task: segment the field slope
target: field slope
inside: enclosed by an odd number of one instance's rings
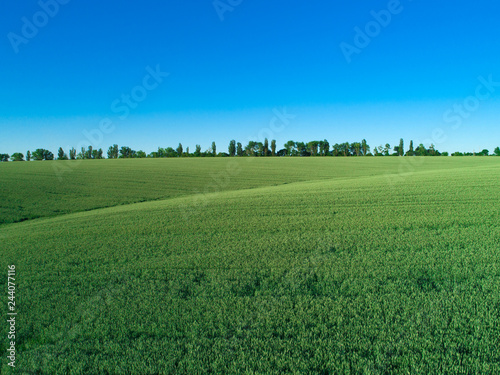
[[[498,185],[500,166],[496,158],[432,159],[409,164],[395,158],[365,160],[320,158],[242,162],[239,173],[200,197],[204,184],[194,177],[201,170],[222,171],[228,161],[188,161],[192,170],[184,165],[185,185],[178,181],[179,193],[155,190],[157,195],[146,195],[148,202],[128,204],[116,198],[84,211],[78,203],[61,210],[69,213],[32,220],[0,226],[1,262],[6,274],[7,264],[16,264],[18,285],[17,367],[27,372],[45,374],[171,374],[239,373],[258,374],[306,373],[498,373],[500,369],[500,192]],[[0,337],[6,337],[7,325],[0,325]],[[130,193],[128,200],[138,199],[140,193]],[[5,353],[7,341],[2,339],[0,349]],[[190,183],[198,188],[183,191]],[[3,356],[2,372],[8,370]],[[6,291],[6,276],[0,282]]]
[[[320,158],[198,158],[152,159],[84,160],[62,161],[0,163],[0,224],[19,222],[33,219],[120,205],[192,195],[285,184],[302,181],[349,178],[459,168],[476,166],[479,162],[473,158],[462,158],[458,160],[450,158],[339,158],[324,157]],[[497,164],[495,158],[485,158],[479,164]]]

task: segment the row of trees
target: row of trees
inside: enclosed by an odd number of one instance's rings
[[[194,152],[190,153],[189,147],[185,150],[180,142],[176,150],[171,147],[163,148],[159,147],[157,151],[146,154],[143,150],[136,151],[126,146],[120,148],[116,143],[107,150],[107,159],[126,158],[141,158],[190,157],[206,157],[225,156],[229,157],[240,156],[260,156],[264,157],[271,156],[442,156],[449,156],[447,152],[440,153],[432,144],[427,148],[421,143],[416,148],[410,140],[409,149],[405,151],[403,138],[398,145],[391,148],[390,144],[375,146],[372,151],[365,138],[360,142],[352,142],[337,143],[330,147],[328,140],[304,142],[289,141],[284,144],[284,148],[277,150],[276,141],[272,140],[269,144],[267,137],[263,142],[249,141],[247,145],[243,147],[242,143],[231,140],[228,147],[228,152],[218,152],[214,141],[209,149],[202,151],[201,146],[197,144]],[[83,146],[77,154],[77,149],[71,148],[68,155],[60,146],[57,155],[57,160],[94,159],[104,159],[102,148],[97,150],[90,146],[86,150]],[[40,148],[32,152],[27,151],[25,160],[54,160],[54,154],[48,150]],[[10,161],[24,161],[24,154],[15,152],[12,156],[5,154],[0,154],[0,161],[5,162]],[[489,150],[485,149],[477,153],[467,153],[455,152],[451,156],[489,156]],[[494,155],[500,156],[500,147],[495,147]]]
[[[54,154],[48,150],[42,149],[37,149],[32,153],[27,150],[26,159],[27,161],[34,160],[54,160]],[[13,161],[24,161],[24,155],[18,152],[11,155],[5,154],[0,154],[0,161],[5,162],[9,161],[10,158]]]

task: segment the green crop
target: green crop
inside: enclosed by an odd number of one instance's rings
[[[233,373],[262,374],[304,373],[319,374],[358,373],[372,374],[397,373],[500,373],[500,220],[499,191],[500,164],[496,158],[436,158],[423,160],[416,158],[362,158],[254,159],[250,162],[243,158],[236,161],[240,169],[217,188],[205,190],[211,174],[224,172],[230,159],[99,161],[89,162],[63,177],[75,180],[58,184],[50,174],[50,162],[18,167],[16,179],[13,170],[0,168],[3,179],[2,207],[11,204],[7,222],[17,220],[12,202],[17,193],[24,205],[22,216],[40,218],[0,226],[1,264],[7,275],[7,264],[16,264],[18,285],[17,367],[27,373],[56,374],[178,374]],[[22,195],[26,188],[15,189],[16,181],[27,181],[29,175],[60,198],[47,198],[40,209],[35,198]],[[0,323],[0,337],[6,337],[8,326]],[[5,353],[8,340],[1,339],[0,350]],[[1,288],[6,291],[6,277],[0,277]],[[2,356],[2,373],[9,370]],[[35,196],[43,195],[40,189],[33,189]]]
[[[458,160],[450,158],[317,158],[244,158],[197,158],[151,159],[87,160],[0,163],[0,224],[24,221],[39,218],[140,202],[165,199],[192,194],[204,195],[209,193],[293,183],[303,181],[360,177],[462,167],[468,166],[496,164],[492,158],[479,162],[473,158],[462,158]]]

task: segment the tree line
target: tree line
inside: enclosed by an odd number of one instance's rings
[[[233,157],[237,156],[260,157],[276,156],[281,157],[290,156],[294,157],[323,156],[345,157],[352,156],[449,156],[448,152],[439,152],[432,143],[427,149],[422,143],[415,147],[412,140],[405,151],[403,138],[398,145],[392,147],[389,143],[371,148],[365,139],[360,142],[350,142],[338,143],[331,146],[327,139],[320,141],[299,142],[291,140],[285,143],[282,149],[277,150],[276,139],[269,142],[267,138],[262,142],[250,141],[244,147],[242,143],[230,140],[227,152],[217,152],[216,143],[212,142],[211,147],[203,152],[200,145],[196,145],[194,152],[190,153],[189,146],[185,150],[180,142],[176,150],[171,147],[161,148],[148,154],[141,150],[136,151],[127,146],[120,147],[116,144],[110,146],[107,152],[107,159],[128,158],[159,158],[182,157]],[[61,146],[57,153],[57,159],[51,151],[41,148],[32,152],[28,150],[26,156],[18,152],[11,155],[7,154],[0,154],[0,162],[10,161],[53,160],[104,159],[104,151],[100,148],[95,150],[91,145],[87,148],[82,147],[78,153],[75,148],[71,148],[67,154]],[[489,150],[484,149],[480,152],[454,152],[450,156],[490,156]],[[492,155],[500,156],[500,147],[496,147]]]

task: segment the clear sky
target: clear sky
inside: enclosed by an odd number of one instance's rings
[[[363,2],[359,1],[170,0],[152,1],[3,0],[0,8],[0,152],[9,153],[45,148],[53,151],[92,144],[105,150],[113,143],[150,152],[160,147],[177,146],[179,142],[192,150],[199,143],[205,151],[214,140],[220,151],[226,151],[231,138],[246,144],[251,139],[276,138],[279,149],[288,139],[304,141],[327,138],[330,144],[365,139],[372,146],[388,143],[395,146],[403,136],[406,149],[410,139],[429,145],[432,141],[440,151],[469,151],[500,146],[500,29],[498,22],[500,3],[494,0],[460,1],[400,0]]]

